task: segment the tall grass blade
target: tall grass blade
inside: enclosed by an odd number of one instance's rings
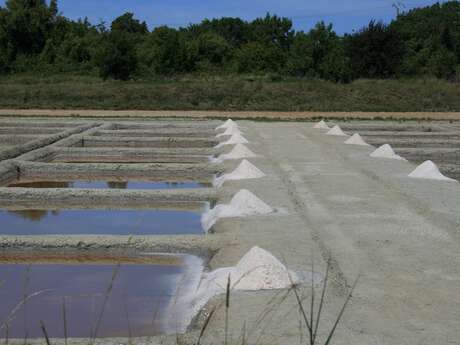
[[[64,296],[62,300],[62,307],[63,319],[64,335],[64,339],[65,345],[69,344],[68,343],[68,333],[67,322],[66,303],[66,297]]]
[[[40,325],[47,345],[51,345],[49,338],[44,322],[41,319],[40,321]]]
[[[329,335],[324,345],[329,345],[337,327],[350,300],[358,282],[359,278],[359,276],[355,281],[347,297],[343,306]]]
[[[327,285],[329,277],[330,264],[330,260],[328,260],[324,279],[323,284],[320,300],[314,329],[313,336],[313,341],[315,342],[317,337],[319,326],[320,321],[323,307],[325,298],[325,294],[327,289]]]
[[[97,336],[104,315],[108,300],[110,296],[117,276],[121,265],[119,262],[114,269],[112,275],[110,283],[105,293],[103,302],[100,313],[98,317],[92,338],[92,342],[90,343],[93,343]]]
[[[216,309],[214,308],[209,314],[204,323],[202,328],[201,329],[198,339],[196,343],[196,345],[200,345],[201,340],[204,335],[209,324],[213,316]]]
[[[7,326],[8,327],[11,322],[14,318],[16,314],[21,308],[26,301],[45,292],[53,291],[48,289],[46,290],[42,290],[29,295],[24,298],[12,309],[7,317],[0,325],[0,330],[1,330]]]
[[[227,283],[226,292],[225,319],[225,334],[224,345],[228,345],[228,336],[229,316],[230,299],[231,283],[231,278],[229,273]]]
[[[314,257],[312,254],[311,273],[311,295],[310,312],[311,328],[314,329],[314,315],[315,297],[314,276]],[[314,331],[310,331],[309,333],[310,337],[310,345],[314,345]]]
[[[24,345],[28,344],[27,343],[28,336],[27,317],[27,297],[28,293],[27,293],[30,280],[30,277],[31,265],[28,265],[26,269],[25,275],[24,278],[23,295],[23,299],[24,303],[23,302],[24,328]]]

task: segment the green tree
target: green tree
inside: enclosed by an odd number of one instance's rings
[[[236,60],[239,72],[245,73],[274,72],[280,72],[284,67],[286,59],[286,55],[281,48],[274,44],[269,44],[258,42],[250,42],[242,47],[236,54]]]
[[[371,21],[368,25],[356,33],[346,37],[347,49],[347,53],[350,59],[353,72],[355,77],[376,78],[385,78],[393,76],[397,74],[401,67],[404,54],[404,43],[400,34],[393,28],[380,22]]]
[[[137,68],[137,58],[134,44],[129,34],[124,32],[113,31],[105,35],[103,43],[100,49],[97,53],[97,57],[96,59],[100,74],[103,79],[111,78],[123,80],[127,80],[133,76]]]
[[[209,32],[201,34],[195,41],[196,47],[194,54],[200,69],[205,70],[211,68],[215,68],[222,67],[229,59],[231,55],[231,47],[225,39],[217,34]]]
[[[4,26],[7,36],[11,46],[14,50],[15,54],[36,54],[41,52],[53,28],[57,14],[57,5],[56,1],[52,1],[49,7],[44,0],[7,0],[6,5],[7,11]]]
[[[191,45],[185,38],[185,34],[174,29],[163,26],[155,29],[146,39],[139,49],[139,59],[145,68],[152,71],[156,74],[165,75],[189,71],[194,69],[194,59],[190,57],[193,56],[194,52]]]
[[[122,31],[127,33],[138,34],[142,35],[148,33],[147,23],[134,19],[134,13],[128,12],[115,19],[111,24],[111,31]]]

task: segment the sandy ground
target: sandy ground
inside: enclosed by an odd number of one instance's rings
[[[221,118],[248,119],[271,119],[294,120],[304,120],[320,118],[332,118],[341,119],[345,118],[366,119],[416,119],[449,120],[460,120],[460,112],[357,112],[264,112],[244,111],[240,112],[222,111],[187,111],[123,110],[70,110],[48,109],[0,109],[0,116],[7,117],[29,116],[34,117],[104,117],[116,118],[119,117],[124,118],[128,117],[147,118]]]
[[[285,262],[290,269],[308,275],[314,260],[314,270],[320,276],[324,273],[326,262],[330,260],[332,267],[325,308],[319,329],[320,336],[325,337],[332,326],[351,285],[358,276],[358,285],[333,343],[338,345],[401,344],[459,344],[460,334],[460,268],[460,187],[459,183],[408,179],[407,175],[415,168],[414,163],[370,158],[373,148],[342,145],[344,138],[327,136],[312,128],[312,124],[303,122],[266,122],[238,121],[250,143],[249,148],[260,156],[250,161],[268,175],[261,179],[225,183],[226,192],[219,201],[225,202],[242,187],[249,190],[279,211],[272,215],[219,221],[214,229],[216,233],[187,243],[187,238],[178,238],[176,244],[183,250],[209,245],[216,253],[209,263],[209,270],[234,265],[251,247],[256,245],[268,250]],[[232,293],[229,314],[229,345],[242,343],[242,329],[246,328],[245,339],[246,344],[287,344],[306,343],[304,326],[299,323],[299,309],[292,291],[258,291]],[[224,343],[225,311],[220,306],[211,320],[202,344]],[[178,344],[176,336],[131,340],[137,344]],[[179,340],[181,344],[195,344],[197,333],[196,328]],[[97,343],[112,344],[129,344],[129,339],[105,339]],[[302,296],[310,298],[311,290],[307,281],[301,288]],[[173,247],[174,239],[169,238],[156,248]],[[56,239],[44,238],[41,245],[46,248],[52,246]],[[222,295],[208,306],[207,311],[224,300]],[[141,247],[149,240],[138,240]]]

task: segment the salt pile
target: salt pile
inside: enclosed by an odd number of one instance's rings
[[[296,273],[289,270],[274,256],[270,252],[258,247],[254,247],[238,262],[237,266],[218,269],[208,273],[204,273],[201,282],[196,290],[192,290],[187,294],[179,297],[176,304],[188,306],[189,315],[184,316],[191,320],[205,305],[209,300],[215,296],[226,293],[227,283],[230,275],[230,288],[234,291],[250,291],[280,289],[290,288],[292,283],[297,284],[302,280]]]
[[[330,128],[326,123],[324,120],[322,120],[316,124],[313,128],[318,129],[325,129],[329,130]]]
[[[389,144],[385,144],[380,147],[370,154],[371,157],[378,158],[396,159],[399,160],[405,160],[404,158],[396,154],[392,148]]]
[[[224,133],[218,134],[216,137],[218,138],[224,136],[232,136],[236,134],[241,134],[241,132],[238,127],[230,127],[226,129]]]
[[[227,154],[223,154],[216,158],[211,159],[211,161],[217,163],[221,163],[226,160],[234,160],[246,158],[251,158],[256,157],[256,154],[249,150],[245,145],[241,144],[237,144],[232,150],[232,151]]]
[[[246,144],[250,143],[249,142],[248,140],[244,138],[240,133],[232,135],[226,142],[219,143],[215,148],[219,148],[226,145]]]
[[[413,178],[428,179],[438,180],[451,181],[456,181],[453,179],[449,178],[445,176],[441,173],[436,165],[430,160],[428,160],[423,163],[416,168],[410,175],[409,173],[409,177]]]
[[[344,142],[345,144],[350,145],[356,145],[365,146],[369,146],[357,132],[356,134],[355,134]]]
[[[288,270],[277,258],[267,251],[258,247],[253,247],[234,267],[224,268],[205,274],[203,279],[202,288],[209,290],[219,291],[224,294],[230,274],[231,289],[235,290],[254,291],[261,290],[282,289],[291,287],[292,282],[296,283],[300,280],[295,273]]]
[[[221,218],[230,218],[269,214],[275,211],[274,209],[265,203],[252,193],[243,189],[234,196],[229,204],[219,204],[214,208],[207,211],[202,215],[201,222],[204,230],[207,231]]]
[[[338,125],[336,125],[330,130],[326,133],[327,135],[340,136],[347,136]]]
[[[239,166],[231,173],[223,175],[215,179],[214,186],[221,187],[226,181],[235,180],[253,179],[260,178],[266,176],[262,171],[248,161],[244,159]]]
[[[232,128],[238,128],[238,127],[237,123],[230,119],[229,119],[221,125],[216,128],[216,132],[218,130]]]

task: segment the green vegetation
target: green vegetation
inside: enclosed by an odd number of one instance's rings
[[[25,72],[32,74],[47,73],[71,73],[81,75],[98,75],[105,79],[156,79],[162,76],[174,76],[186,74],[203,74],[215,76],[245,74],[268,74],[287,75],[300,78],[317,78],[338,82],[347,82],[361,78],[433,77],[455,80],[460,59],[460,1],[450,1],[401,13],[388,25],[373,21],[355,33],[338,36],[331,26],[320,21],[310,32],[293,31],[291,19],[268,14],[264,17],[249,22],[236,18],[225,18],[208,20],[179,29],[158,27],[149,32],[146,23],[137,20],[132,13],[125,13],[113,21],[109,27],[103,24],[94,25],[85,20],[73,21],[59,14],[57,0],[52,0],[48,3],[44,0],[8,0],[4,7],[0,7],[0,74],[13,74]]]
[[[445,111],[460,110],[460,89],[457,84],[439,79],[379,80],[357,80],[347,84],[336,83],[315,79],[310,80],[294,78],[281,79],[274,75],[259,76],[198,77],[196,75],[145,81],[132,81],[102,80],[96,76],[73,76],[66,74],[45,77],[34,75],[17,75],[0,78],[0,108],[52,108],[131,109],[191,110],[221,110],[326,111]]]
[[[308,32],[293,31],[291,20],[268,14],[251,22],[235,18],[212,19],[178,29],[162,26],[149,31],[146,23],[138,21],[132,13],[124,13],[109,25],[89,23],[86,19],[74,21],[59,14],[57,0],[8,0],[0,10],[0,107],[31,108],[184,109],[248,110],[387,111],[439,111],[460,110],[458,83],[460,73],[460,1],[451,1],[402,13],[388,25],[373,21],[355,33],[340,36],[335,33],[332,26],[321,22]]]

